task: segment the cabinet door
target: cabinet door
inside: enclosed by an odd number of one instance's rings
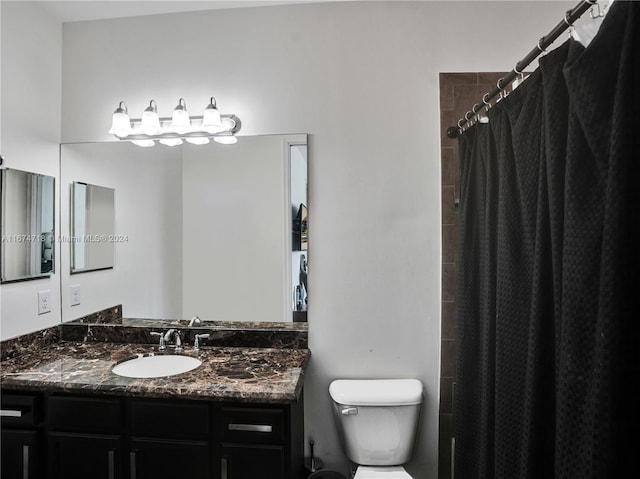
[[[122,453],[121,440],[119,436],[106,436],[58,433],[51,433],[49,437],[49,463],[50,479],[88,479],[118,479],[122,477],[121,471],[122,467]]]
[[[38,468],[39,460],[38,441],[38,437],[37,432],[25,430],[3,430],[1,436],[1,459],[0,476],[4,478],[29,479],[36,479],[42,476]]]
[[[284,451],[282,447],[278,446],[227,445],[222,446],[221,473],[221,479],[285,479],[284,458]]]
[[[132,441],[132,450],[129,455],[129,479],[185,478],[192,479],[208,479],[213,478],[211,456],[208,443],[201,441],[178,441],[147,439],[134,439]]]

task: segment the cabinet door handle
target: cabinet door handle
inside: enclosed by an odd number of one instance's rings
[[[0,416],[5,417],[15,417],[19,418],[22,417],[23,411],[21,410],[1,409],[3,410],[0,410]]]
[[[137,470],[136,463],[136,452],[134,451],[130,453],[130,479],[136,479],[136,468]]]
[[[108,453],[108,479],[115,479],[115,451],[113,450],[109,450]]]
[[[221,479],[228,479],[228,461],[226,457],[222,457],[221,460]]]
[[[272,433],[272,425],[241,424],[236,424],[230,423],[227,428],[232,431],[260,432],[265,433]]]
[[[30,476],[29,471],[29,460],[30,446],[28,445],[24,445],[23,448],[23,479],[29,479]]]

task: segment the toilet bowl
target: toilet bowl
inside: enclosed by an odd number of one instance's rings
[[[353,479],[412,479],[402,466],[410,459],[415,441],[422,398],[422,383],[416,379],[363,379],[349,380],[339,379],[332,382],[329,389],[333,402],[333,408],[341,442],[347,456],[356,468]]]

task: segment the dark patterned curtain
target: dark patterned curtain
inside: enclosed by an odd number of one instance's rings
[[[638,467],[634,456],[640,453],[640,399],[635,394],[640,376],[640,314],[635,306],[640,298],[640,119],[640,2],[614,2],[595,39],[586,49],[572,39],[540,60],[540,67],[521,86],[489,111],[489,123],[472,126],[460,138],[461,191],[458,277],[458,384],[455,402],[455,479],[625,478]]]

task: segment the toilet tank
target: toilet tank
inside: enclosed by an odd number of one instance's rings
[[[374,380],[368,379],[348,380],[340,379],[332,382],[329,389],[333,402],[333,409],[339,432],[347,457],[354,463],[359,465],[382,466],[400,465],[410,461],[416,435],[422,398],[422,383],[416,379],[386,379]]]

